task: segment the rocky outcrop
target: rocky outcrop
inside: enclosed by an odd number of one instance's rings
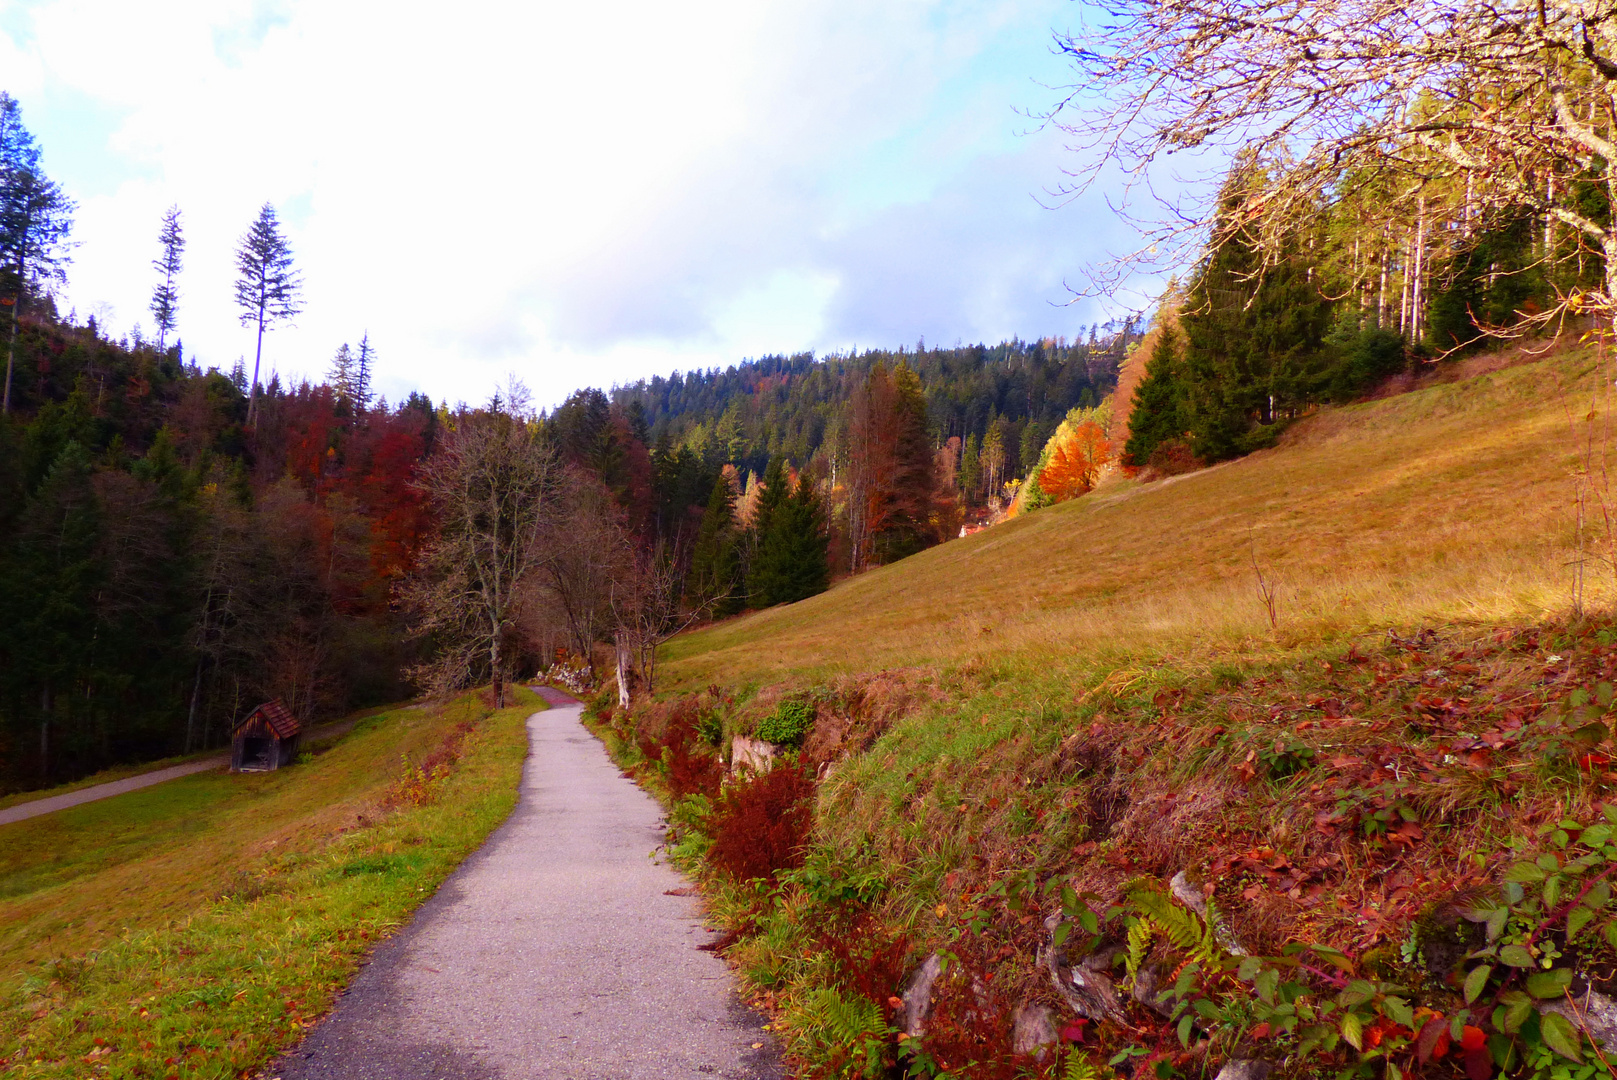
[[[1038,1061],[1043,1061],[1047,1052],[1045,1048],[1055,1044],[1059,1037],[1055,1024],[1053,1010],[1043,1005],[1031,1004],[1018,1007],[1013,1014],[1013,1028],[1012,1047],[1014,1054],[1033,1055]]]
[[[731,772],[737,772],[745,770],[757,773],[767,772],[772,767],[778,751],[774,745],[763,740],[737,735],[731,741]]]
[[[924,1034],[926,1020],[931,1013],[933,988],[943,969],[942,961],[939,953],[931,953],[910,977],[901,996],[903,1003],[902,1016],[904,1033],[914,1039]]]

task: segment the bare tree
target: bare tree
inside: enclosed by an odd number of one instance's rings
[[[553,454],[532,425],[505,412],[461,414],[421,470],[420,483],[438,514],[438,531],[423,553],[419,569],[406,588],[406,598],[417,614],[416,631],[434,636],[442,650],[436,660],[414,674],[439,690],[467,685],[486,666],[499,707],[505,705],[505,641],[512,633],[523,586],[543,564],[543,526],[553,507],[559,471]]]
[[[1383,194],[1364,203],[1392,238],[1408,236],[1409,263],[1423,270],[1429,193],[1445,191],[1466,236],[1490,217],[1537,215],[1550,239],[1558,229],[1605,257],[1603,288],[1564,296],[1561,312],[1617,313],[1617,175],[1605,164],[1617,160],[1617,18],[1598,0],[1328,0],[1302,4],[1273,0],[1116,0],[1094,26],[1057,40],[1077,71],[1067,97],[1045,118],[1067,133],[1086,160],[1066,194],[1084,190],[1107,168],[1120,167],[1134,195],[1160,192],[1170,158],[1221,174],[1235,154],[1267,171],[1267,180],[1222,227],[1248,232],[1266,252],[1325,204],[1373,189]],[[1167,212],[1136,218],[1145,243],[1096,274],[1096,288],[1116,288],[1135,268],[1182,262],[1189,249],[1205,241],[1217,210],[1213,185],[1191,172],[1189,197],[1157,197]]]
[[[647,696],[654,691],[657,648],[704,616],[713,602],[690,609],[682,608],[683,578],[677,553],[662,542],[649,549],[635,549],[611,585],[610,599],[615,626],[614,633],[620,706],[629,704],[630,669]]]
[[[622,514],[611,493],[595,475],[569,468],[560,483],[554,512],[544,525],[542,586],[560,614],[570,646],[578,654],[587,657],[595,643],[606,639],[613,627],[612,588],[631,561],[631,549],[621,520]]]

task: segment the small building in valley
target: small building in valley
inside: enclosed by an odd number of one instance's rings
[[[281,701],[276,699],[259,706],[236,727],[233,736],[231,772],[271,771],[291,763],[296,756],[302,726]]]

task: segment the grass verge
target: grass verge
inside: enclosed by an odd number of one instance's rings
[[[515,706],[494,713],[472,694],[435,709],[405,708],[363,719],[348,737],[304,764],[266,775],[201,774],[1,828],[0,836],[0,1064],[17,1077],[235,1077],[296,1042],[305,1026],[324,1014],[375,942],[391,934],[514,808],[527,742],[524,720],[544,703],[520,689]]]

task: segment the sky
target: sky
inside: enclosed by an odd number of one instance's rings
[[[439,400],[481,402],[513,372],[549,407],[574,390],[774,354],[1072,335],[1120,310],[1074,299],[1064,284],[1132,238],[1097,193],[1064,202],[1051,196],[1075,165],[1057,133],[1028,118],[1057,101],[1066,72],[1051,42],[1082,13],[1067,0],[825,0],[811,4],[759,3],[352,3],[345,0],[0,0],[0,89],[13,94],[44,152],[43,167],[78,203],[69,283],[58,303],[121,337],[139,324],[148,336],[161,214],[178,205],[187,239],[177,330],[189,359],[227,370],[254,345],[233,304],[234,246],[266,201],[277,210],[304,278],[303,314],[265,337],[264,375],[321,377],[338,346],[368,333],[378,353],[377,387],[394,400],[417,389]]]

